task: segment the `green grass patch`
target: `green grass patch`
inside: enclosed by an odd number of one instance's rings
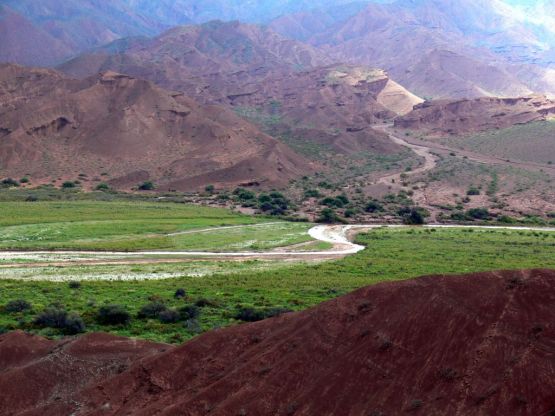
[[[193,248],[210,248],[210,241],[203,237],[198,238],[191,235],[168,236],[168,234],[203,228],[256,224],[270,221],[266,219],[243,215],[223,209],[202,207],[175,203],[136,202],[65,201],[61,202],[1,202],[2,215],[0,219],[0,249],[65,249],[88,250],[117,250],[124,251],[165,249],[174,250]],[[227,237],[212,235],[215,247],[223,248],[248,237],[254,240],[262,235],[254,228],[241,231],[225,232]],[[294,224],[286,232],[289,240],[296,242],[302,239],[301,234],[310,226]],[[268,238],[262,243],[262,247],[271,247],[274,240],[278,247],[281,240],[277,236],[285,230],[277,227],[272,232],[268,231]]]
[[[152,281],[116,281],[106,282],[84,281],[79,289],[70,289],[68,283],[57,283],[5,280],[0,282],[0,305],[4,305],[9,301],[21,298],[33,303],[33,310],[12,314],[0,312],[0,326],[9,329],[19,328],[52,336],[61,335],[54,330],[34,328],[32,318],[46,306],[54,303],[81,314],[90,331],[104,330],[118,334],[168,342],[181,342],[194,336],[201,331],[239,323],[235,318],[238,308],[251,307],[257,309],[279,308],[301,310],[364,286],[382,282],[406,279],[432,274],[451,274],[503,269],[540,268],[555,268],[555,233],[506,230],[463,230],[441,229],[378,229],[358,237],[358,242],[367,245],[368,249],[344,260],[313,265],[273,268],[269,270],[237,270],[231,274],[214,274],[202,277],[194,276]],[[156,319],[140,320],[136,316],[140,308],[153,300],[160,300],[172,309],[204,299],[209,300],[209,305],[202,308],[197,322],[163,324]],[[123,304],[133,316],[130,325],[124,327],[99,325],[94,318],[100,306],[112,303]],[[176,271],[184,265],[136,266]],[[187,297],[177,300],[173,295],[178,288],[186,289]],[[72,273],[94,272],[74,269]]]

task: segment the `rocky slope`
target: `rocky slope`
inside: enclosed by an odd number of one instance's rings
[[[552,380],[555,376],[554,271],[535,270],[485,273],[463,276],[437,276],[368,287],[301,313],[288,314],[265,321],[210,332],[176,348],[137,343],[100,335],[90,335],[76,340],[50,341],[17,333],[0,336],[0,383],[3,393],[0,399],[0,413],[7,415],[114,415],[119,414],[156,415],[343,415],[419,413],[429,415],[547,415],[555,409]],[[60,377],[45,377],[46,372]]]
[[[396,127],[423,132],[429,135],[457,135],[505,128],[535,121],[544,121],[555,117],[555,101],[549,100],[542,96],[531,96],[520,98],[482,98],[467,100],[442,100],[426,102],[416,106],[413,111],[395,120]]]
[[[112,72],[108,72],[81,80],[70,79],[54,71],[6,65],[0,67],[0,175],[18,177],[30,175],[34,183],[55,180],[77,179],[77,175],[98,181],[102,179],[121,189],[128,189],[147,179],[155,182],[163,189],[189,190],[201,187],[209,183],[224,186],[251,183],[267,186],[281,186],[294,177],[311,171],[311,165],[289,149],[226,109],[214,106],[201,106],[183,94],[164,90],[146,81]]]
[[[163,87],[186,92],[190,95],[217,98],[235,93],[246,85],[256,84],[272,73],[288,73],[330,63],[331,62],[321,51],[296,41],[287,39],[268,29],[258,26],[232,22],[213,21],[199,26],[187,26],[174,28],[153,39],[132,39],[119,42],[80,56],[60,66],[61,71],[76,77],[85,77],[101,71],[111,70],[147,79]]]
[[[323,49],[337,61],[376,66],[385,69],[400,83],[418,95],[433,98],[453,98],[485,96],[518,96],[536,92],[555,94],[555,89],[552,79],[552,54],[553,37],[538,34],[534,26],[518,19],[518,15],[501,1],[471,0],[425,0],[419,1],[400,0],[387,4],[370,4],[360,12],[343,21],[319,19],[320,11],[306,12],[287,16],[272,22],[271,27],[279,33],[304,40]]]

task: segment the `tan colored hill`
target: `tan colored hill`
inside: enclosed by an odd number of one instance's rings
[[[241,91],[223,98],[220,102],[230,105],[249,116],[277,136],[285,134],[310,140],[315,143],[330,146],[336,151],[349,154],[359,152],[370,151],[380,154],[391,153],[399,149],[385,134],[372,129],[372,124],[381,123],[411,111],[414,105],[421,103],[422,99],[418,98],[395,82],[382,70],[362,67],[335,65],[282,75],[276,74],[267,77],[257,85],[247,86]]]
[[[96,334],[60,341],[50,341],[16,332],[0,336],[0,413],[13,416],[73,414],[77,416],[110,415],[258,415],[337,416],[423,414],[431,416],[550,415],[555,409],[553,390],[555,343],[555,271],[533,270],[483,273],[463,276],[435,276],[368,287],[303,312],[207,333],[179,347],[149,344]]]
[[[108,72],[82,80],[70,79],[54,71],[5,65],[0,67],[0,175],[16,177],[31,175],[33,182],[76,179],[78,175],[96,178],[108,174],[102,178],[119,188],[128,189],[147,179],[156,182],[160,188],[181,190],[196,189],[209,183],[222,186],[252,183],[264,186],[282,186],[294,177],[311,171],[311,165],[289,149],[226,109],[214,106],[201,106],[183,94],[164,90],[146,81],[112,72]]]
[[[555,117],[555,102],[541,96],[531,96],[519,98],[486,98],[455,100],[442,100],[426,102],[416,106],[413,111],[395,120],[396,127],[423,132],[429,135],[457,135],[506,128],[511,126],[524,124],[536,121],[543,121]]]

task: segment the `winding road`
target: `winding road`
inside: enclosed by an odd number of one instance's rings
[[[0,251],[0,268],[35,266],[59,266],[81,264],[86,264],[90,265],[177,262],[189,259],[216,259],[220,260],[245,259],[320,260],[336,259],[355,254],[366,248],[353,242],[349,239],[356,233],[384,227],[401,228],[409,226],[385,224],[359,224],[355,225],[316,225],[307,232],[313,240],[332,244],[333,248],[329,250],[311,251],[294,251],[289,248],[276,249],[263,252],[252,251],[246,252],[169,251],[106,252],[88,251]],[[438,157],[433,151],[438,149],[421,144],[411,143],[395,135],[391,130],[392,125],[382,125],[373,127],[386,133],[394,143],[408,148],[424,159],[423,165],[405,174],[410,175],[420,174],[434,169],[437,165]],[[464,228],[510,230],[555,232],[555,228],[525,227],[480,226],[429,224],[422,227],[429,228]],[[393,182],[401,181],[403,173],[397,173],[381,177],[377,183],[389,185]],[[190,234],[244,227],[240,226],[223,227],[193,230],[168,235]],[[451,150],[446,147],[440,150]]]
[[[168,263],[182,261],[189,259],[216,259],[220,260],[245,259],[318,260],[336,259],[355,254],[365,249],[365,247],[352,242],[349,237],[356,233],[384,227],[397,228],[408,228],[409,226],[401,225],[379,224],[372,225],[360,224],[356,225],[316,225],[307,232],[316,241],[331,243],[334,247],[330,250],[312,251],[288,251],[287,249],[273,250],[265,252],[216,252],[194,251],[153,251],[119,252],[77,251],[35,251],[31,252],[13,251],[6,251],[0,252],[0,268],[23,267],[27,265],[36,267],[47,266],[57,266],[81,264],[98,265],[109,264]],[[427,228],[467,228],[501,230],[542,231],[555,232],[555,228],[523,227],[471,226],[430,224],[422,227]],[[25,259],[34,263],[22,263]]]

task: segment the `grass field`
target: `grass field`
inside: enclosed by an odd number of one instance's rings
[[[465,137],[455,137],[441,140],[443,143],[451,147],[472,151],[505,159],[525,161],[547,164],[551,164],[555,163],[555,121],[542,121],[508,128],[499,130],[494,130]]]
[[[216,250],[229,251],[265,249],[311,241],[306,233],[311,224],[300,223],[277,222],[263,218],[241,215],[222,209],[201,207],[182,204],[146,202],[131,202],[65,201],[61,202],[3,202],[0,220],[0,249],[21,249],[32,250],[45,249],[133,251],[140,250]],[[213,227],[236,226],[247,225],[246,227],[186,234],[189,231],[202,230]]]
[[[235,318],[238,310],[246,307],[261,311],[276,308],[302,310],[360,287],[381,282],[417,277],[421,275],[462,273],[500,269],[543,268],[555,268],[555,233],[499,230],[481,230],[415,229],[379,229],[359,236],[357,241],[368,246],[367,250],[343,260],[312,265],[299,265],[266,269],[239,269],[231,273],[184,277],[163,280],[141,281],[82,282],[81,287],[72,289],[68,283],[58,283],[6,280],[0,281],[0,305],[19,298],[25,299],[33,305],[31,311],[16,313],[0,312],[0,327],[7,329],[23,329],[51,336],[60,335],[58,330],[36,328],[32,322],[35,315],[48,305],[62,306],[81,315],[90,331],[108,331],[118,334],[168,342],[181,342],[203,331],[240,322]],[[136,315],[140,308],[151,301],[164,302],[170,309],[197,303],[202,306],[198,320],[165,324],[156,319],[139,319]],[[128,326],[103,326],[97,323],[95,316],[100,306],[113,303],[123,305],[133,316]],[[135,269],[150,268],[162,273],[179,273],[181,265],[156,266],[144,265]],[[186,289],[185,299],[174,299],[174,292],[180,288]],[[118,272],[118,266],[102,266],[103,272]],[[78,268],[71,273],[82,273]]]

